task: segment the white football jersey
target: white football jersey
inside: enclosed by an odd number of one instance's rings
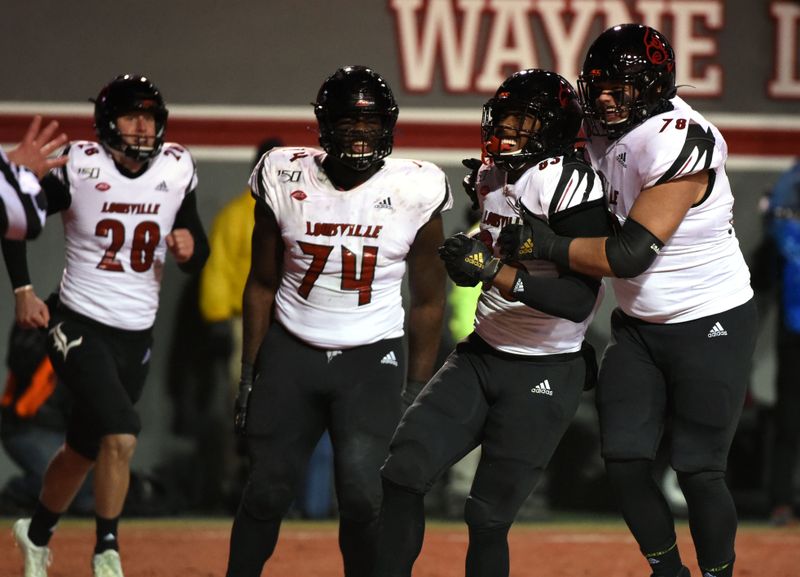
[[[733,196],[725,169],[728,147],[718,129],[680,98],[676,96],[672,101],[674,109],[651,118],[615,141],[594,137],[587,146],[594,168],[603,176],[610,208],[621,224],[625,221],[641,190],[709,169],[710,193],[690,210],[647,271],[632,279],[612,279],[618,304],[626,314],[652,323],[677,323],[704,317],[736,307],[751,299],[750,275],[733,228]]]
[[[251,175],[250,186],[256,199],[267,204],[274,214],[280,229],[284,247],[282,279],[275,298],[275,318],[297,337],[310,345],[328,349],[349,348],[403,335],[404,313],[402,305],[401,286],[406,267],[406,257],[419,229],[438,213],[452,207],[452,200],[445,174],[436,166],[427,162],[386,158],[381,169],[366,182],[349,191],[338,190],[328,179],[321,166],[325,153],[312,148],[276,148],[267,153]]]
[[[480,239],[494,249],[495,255],[499,257],[498,235],[505,225],[520,222],[518,202],[534,214],[548,220],[554,214],[583,203],[604,198],[600,180],[587,164],[574,162],[563,163],[564,157],[553,157],[528,170],[513,184],[506,184],[506,173],[495,166],[484,166],[479,170],[476,185],[481,206]],[[544,313],[520,302],[506,300],[495,287],[481,293],[476,309],[475,330],[484,340],[497,350],[520,355],[543,355],[580,351],[586,330],[594,316],[594,312],[580,324]],[[559,272],[553,263],[542,260],[523,261],[527,271],[533,276],[556,278]],[[595,312],[602,299],[602,285],[595,306]]]
[[[25,167],[20,167],[10,162],[4,152],[0,149],[0,212],[0,223],[5,223],[4,238],[15,240],[21,240],[36,236],[44,224],[46,213],[44,203],[40,203],[38,198],[41,193],[41,188],[35,175]]]
[[[127,330],[143,330],[153,326],[158,306],[160,285],[167,251],[165,237],[172,229],[176,215],[186,195],[197,187],[197,179],[194,161],[188,150],[174,143],[165,143],[146,171],[134,179],[121,175],[110,155],[99,143],[78,140],[70,145],[68,165],[53,172],[63,180],[65,171],[71,199],[70,207],[61,213],[64,226],[66,263],[60,286],[60,299],[70,309],[106,325]]]

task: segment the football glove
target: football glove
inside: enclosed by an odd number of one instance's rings
[[[495,258],[489,248],[479,240],[468,236],[463,233],[459,233],[446,239],[443,246],[439,247],[439,256],[443,260],[448,274],[455,284],[459,286],[475,286],[479,283],[491,283],[503,265],[499,259]]]
[[[569,263],[569,245],[572,239],[557,235],[544,220],[523,210],[522,215],[523,223],[508,225],[502,229],[498,237],[498,241],[503,260],[518,261],[537,259],[550,260],[568,269]]]
[[[477,210],[479,205],[476,187],[477,172],[481,165],[483,164],[481,160],[473,158],[462,159],[462,165],[471,171],[463,178],[462,183],[464,190],[471,201],[471,210]]]
[[[235,402],[234,409],[234,430],[237,435],[244,437],[246,434],[247,417],[249,398],[253,384],[254,372],[253,365],[243,362],[238,392]]]

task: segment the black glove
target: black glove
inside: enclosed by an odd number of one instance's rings
[[[572,239],[557,235],[544,220],[523,210],[522,215],[523,225],[516,224],[508,225],[501,230],[498,241],[503,259],[509,261],[519,261],[535,259],[549,260],[565,268],[569,268],[569,245]]]
[[[234,412],[234,430],[237,435],[244,437],[246,434],[248,403],[253,384],[254,372],[253,365],[243,361],[238,393],[235,401]]]
[[[408,380],[406,381],[406,383],[401,392],[402,411],[404,412],[411,406],[418,395],[427,383],[424,381]]]
[[[489,248],[479,240],[468,236],[463,233],[459,233],[446,239],[443,246],[439,247],[439,256],[443,261],[450,277],[457,286],[475,286],[480,282],[491,283],[499,271],[502,265],[499,259],[495,258]]]
[[[462,179],[462,185],[467,195],[471,201],[471,210],[477,210],[479,207],[476,185],[477,174],[478,170],[483,163],[480,159],[472,158],[462,159],[462,165],[471,171]]]

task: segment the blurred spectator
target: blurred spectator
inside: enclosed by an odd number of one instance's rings
[[[254,211],[255,202],[248,187],[223,207],[214,220],[210,236],[211,254],[200,277],[200,309],[203,319],[207,323],[213,351],[229,365],[232,404],[238,385],[241,356],[241,322],[243,289],[249,272],[251,249],[251,235],[254,224]],[[284,145],[280,138],[269,138],[261,142],[251,165],[251,170],[264,154],[275,147]]]
[[[214,219],[210,236],[211,255],[200,277],[199,296],[200,311],[206,326],[208,360],[214,365],[210,373],[226,385],[221,395],[215,395],[224,408],[223,422],[227,427],[237,391],[241,366],[242,308],[242,293],[250,269],[251,251],[251,235],[254,224],[254,199],[249,188],[245,190],[224,206]],[[307,479],[302,498],[295,505],[300,515],[306,518],[322,518],[330,516],[332,507],[332,450],[327,432],[321,439],[309,463]],[[228,440],[223,450],[222,481],[225,500],[233,506],[238,504],[245,476],[241,473],[245,462],[236,456],[235,436],[226,434],[223,438]],[[271,137],[261,142],[251,165],[252,169],[266,152],[275,147],[284,146],[281,138]]]
[[[11,332],[7,357],[8,374],[6,380],[4,393],[0,402],[0,440],[6,453],[21,470],[21,474],[10,478],[0,493],[0,500],[5,513],[33,511],[41,489],[43,475],[52,455],[64,442],[68,414],[71,406],[71,398],[67,389],[58,380],[47,355],[47,332],[42,329],[24,329],[14,325]],[[93,510],[93,500],[90,480],[86,480],[71,507],[71,512],[78,514],[91,514]]]
[[[777,364],[776,399],[773,411],[774,437],[770,458],[768,485],[771,508],[770,523],[779,526],[799,523],[795,510],[795,476],[800,446],[800,348],[800,159],[793,167],[782,175],[764,202],[766,208],[764,237],[754,259],[753,286],[757,291],[773,290],[779,313],[776,341]]]

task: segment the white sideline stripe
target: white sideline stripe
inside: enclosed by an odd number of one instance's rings
[[[286,120],[314,120],[312,106],[270,106],[169,104],[170,117],[214,119],[256,118]],[[752,128],[763,132],[793,130],[800,130],[800,117],[793,115],[746,114],[721,112],[717,113],[710,112],[703,115],[720,128]],[[473,108],[426,107],[414,108],[401,107],[400,119],[430,123],[453,124],[480,122],[481,116],[480,106]],[[0,101],[0,114],[43,114],[84,115],[91,118],[93,106],[90,102],[85,103]]]

